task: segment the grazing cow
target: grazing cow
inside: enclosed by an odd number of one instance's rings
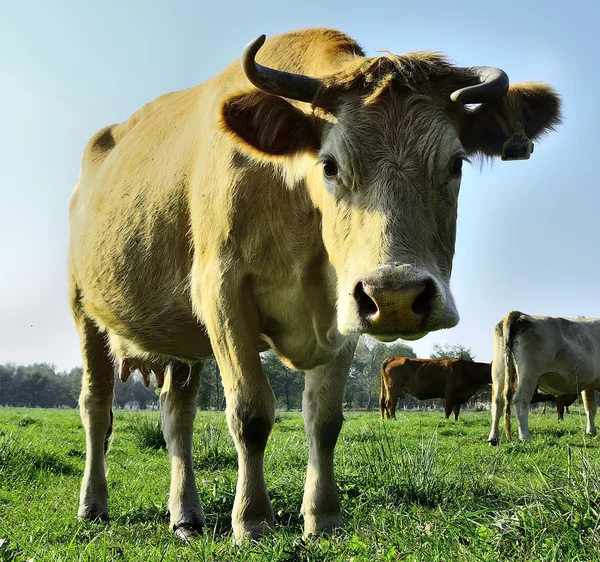
[[[564,419],[565,408],[568,413],[568,407],[574,403],[577,398],[578,394],[566,394],[558,396],[554,396],[553,394],[545,393],[540,393],[537,388],[536,389],[530,401],[530,404],[534,404],[544,402],[552,402],[556,403],[558,420],[561,421]],[[513,394],[516,389],[516,382],[513,382],[512,387]],[[494,395],[494,384],[492,382],[491,394],[493,398]]]
[[[491,367],[489,363],[480,363],[457,358],[453,359],[439,359],[431,360],[400,357],[398,358],[387,358],[382,365],[381,378],[380,411],[382,418],[396,419],[395,412],[398,399],[403,398],[407,393],[420,400],[439,398],[445,398],[445,415],[447,419],[453,411],[456,421],[460,412],[460,406],[468,401],[483,385],[491,383]]]
[[[551,394],[543,393],[539,393],[537,388],[530,402],[531,404],[543,402],[552,402],[556,403],[558,420],[561,421],[564,419],[565,408],[568,413],[568,407],[572,405],[576,401],[578,394],[566,394],[558,396],[555,396]],[[513,393],[516,388],[517,387],[513,386]]]
[[[163,428],[171,459],[170,524],[179,536],[191,536],[204,525],[194,478],[191,449],[197,378],[205,358],[216,357],[226,396],[228,425],[238,453],[240,467],[231,521],[236,541],[269,531],[274,517],[263,473],[263,454],[275,417],[275,401],[258,354],[271,346],[286,364],[306,372],[303,410],[309,446],[309,460],[302,508],[307,536],[342,525],[332,455],[341,426],[345,382],[359,333],[368,333],[384,340],[417,339],[431,331],[454,326],[459,318],[449,286],[454,250],[458,195],[463,159],[470,155],[499,156],[508,137],[522,127],[530,138],[538,137],[558,123],[560,99],[550,87],[532,82],[510,85],[503,71],[487,67],[455,68],[441,54],[419,53],[366,57],[357,43],[343,33],[326,29],[311,29],[251,42],[239,60],[200,86],[159,97],[122,123],[102,129],[86,144],[80,176],[71,199],[69,250],[70,301],[82,348],[84,371],[80,402],[88,449],[78,511],[79,519],[107,518],[108,511],[103,444],[109,425],[113,389],[112,356],[161,363],[177,360],[193,366],[192,372],[178,363],[168,369],[161,397]]]
[[[586,433],[596,435],[594,418],[596,411],[595,390],[600,389],[600,319],[576,319],[542,316],[532,316],[513,310],[496,325],[494,333],[494,355],[492,373],[493,384],[492,405],[492,424],[488,441],[492,446],[499,443],[498,428],[500,417],[503,411],[507,438],[511,435],[510,403],[513,402],[519,430],[519,438],[523,441],[531,439],[528,424],[528,407],[537,388],[556,396],[577,393],[581,393],[587,419]]]

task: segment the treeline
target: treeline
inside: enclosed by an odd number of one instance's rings
[[[77,367],[67,371],[57,371],[53,365],[45,363],[37,363],[27,366],[8,363],[0,366],[0,406],[60,408],[76,408],[81,388],[82,369]],[[381,364],[386,357],[393,356],[415,357],[414,349],[403,343],[384,344],[370,338],[361,337],[348,378],[344,400],[346,407],[365,409],[377,409],[379,400]],[[272,351],[261,354],[264,369],[276,397],[279,409],[300,409],[304,384],[303,373],[288,368],[282,364]],[[136,374],[123,384],[119,379],[115,368],[114,404],[116,408],[153,409],[158,407],[159,389],[144,386],[141,376]],[[207,361],[202,375],[197,402],[198,407],[203,410],[214,409],[221,410],[225,408],[225,400],[217,364],[213,361]],[[434,358],[459,356],[468,359],[473,359],[469,349],[459,346],[435,347],[432,354]],[[402,404],[410,408],[424,406],[423,402],[407,397]],[[443,403],[428,401],[428,403],[438,405]]]

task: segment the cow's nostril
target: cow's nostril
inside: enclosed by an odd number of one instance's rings
[[[355,287],[353,295],[358,305],[359,316],[362,318],[367,318],[377,313],[378,309],[376,302],[372,298],[366,294],[364,290],[364,286],[362,282],[358,282]]]
[[[427,317],[431,310],[431,305],[433,300],[436,296],[437,292],[435,284],[432,280],[428,279],[425,284],[425,286],[421,293],[416,297],[411,306],[411,311],[416,315],[422,317]]]

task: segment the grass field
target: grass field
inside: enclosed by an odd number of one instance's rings
[[[299,514],[307,452],[300,413],[279,413],[267,450],[266,461],[267,482],[277,518],[277,532],[257,543],[238,547],[231,542],[230,517],[236,478],[236,454],[228,436],[223,413],[199,413],[196,419],[194,457],[199,493],[208,525],[203,536],[189,543],[179,542],[168,530],[167,496],[170,476],[168,455],[157,438],[158,412],[115,412],[115,438],[108,456],[110,523],[97,525],[76,522],[79,487],[83,469],[85,441],[78,411],[0,408],[0,560],[109,560],[128,561],[215,560],[321,561],[428,560],[600,560],[600,470],[598,440],[583,436],[584,416],[575,408],[559,425],[554,413],[530,415],[533,443],[504,442],[497,449],[486,445],[490,414],[462,412],[460,421],[444,420],[442,412],[400,412],[397,421],[383,423],[375,413],[347,413],[335,458],[345,529],[334,536],[304,542]]]

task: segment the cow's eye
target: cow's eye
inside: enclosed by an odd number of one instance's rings
[[[456,157],[453,161],[452,163],[451,170],[454,175],[459,175],[461,172],[462,167],[463,163],[463,158],[461,157]]]
[[[323,167],[324,175],[328,178],[333,178],[337,175],[338,171],[338,167],[334,160],[330,158],[323,159]]]

